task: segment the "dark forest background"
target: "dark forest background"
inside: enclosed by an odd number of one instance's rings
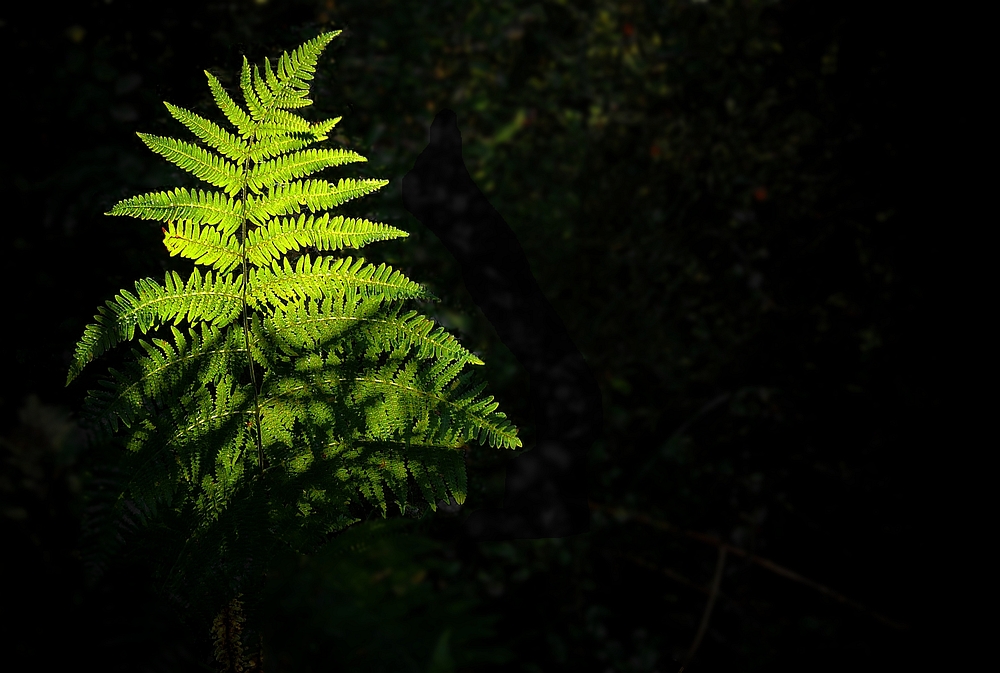
[[[253,1],[155,4],[101,0],[60,7],[36,3],[0,17],[5,58],[6,141],[0,172],[4,202],[4,384],[0,392],[0,495],[6,661],[26,660],[36,671],[89,666],[109,671],[202,671],[212,661],[208,633],[187,628],[153,591],[142,558],[125,554],[97,587],[86,588],[77,546],[90,465],[73,417],[103,368],[93,367],[68,389],[63,386],[72,348],[99,304],[140,278],[191,266],[166,254],[158,225],[101,215],[122,197],[190,182],[142,145],[135,132],[185,137],[163,100],[216,117],[202,71],[237,74],[242,53],[256,63],[329,29],[344,30],[324,54],[313,88],[313,119],[343,115],[335,141],[370,159],[337,175],[385,177],[391,185],[343,210],[404,228],[411,237],[367,247],[365,257],[392,264],[442,297],[442,304],[422,307],[486,360],[490,389],[532,446],[526,375],[471,300],[445,247],[401,206],[401,179],[424,146],[433,116],[444,107],[456,111],[468,170],[520,239],[536,278],[601,382],[606,434],[589,455],[593,531],[569,538],[457,545],[458,521],[482,506],[502,504],[505,454],[480,447],[470,453],[470,495],[464,508],[390,526],[360,524],[379,541],[357,556],[318,556],[280,570],[270,590],[271,639],[289,670],[676,672],[699,640],[686,672],[906,670],[956,647],[965,619],[957,600],[978,592],[976,575],[954,570],[978,552],[969,535],[977,490],[958,476],[979,470],[976,445],[963,433],[979,404],[954,380],[976,356],[964,303],[976,280],[955,263],[954,247],[980,245],[968,231],[966,164],[939,159],[974,137],[961,106],[945,44],[950,24],[877,3],[734,0]],[[722,548],[729,550],[713,590]]]

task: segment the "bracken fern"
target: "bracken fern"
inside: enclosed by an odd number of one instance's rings
[[[320,53],[341,31],[322,34],[260,69],[243,60],[240,83],[245,109],[237,104],[215,76],[206,72],[212,94],[232,130],[167,102],[167,108],[202,144],[138,133],[148,148],[217,189],[156,191],[123,200],[106,213],[162,222],[166,249],[197,264],[187,279],[169,271],[162,283],[145,278],[105,303],[77,345],[67,385],[94,359],[123,341],[157,330],[133,350],[134,357],[87,395],[84,416],[105,444],[119,448],[102,496],[94,495],[89,559],[98,571],[129,533],[139,533],[155,551],[162,587],[190,611],[211,618],[260,581],[279,550],[316,551],[331,535],[358,521],[349,508],[360,499],[386,513],[390,498],[402,513],[415,490],[433,511],[442,498],[464,502],[466,491],[463,447],[471,440],[507,449],[521,446],[516,430],[466,366],[484,364],[442,328],[403,305],[407,299],[437,299],[394,268],[329,254],[409,234],[385,224],[320,212],[386,186],[387,179],[303,179],[326,168],[367,160],[351,150],[308,147],[325,140],[340,118],[312,123],[290,111],[312,104],[307,95]]]

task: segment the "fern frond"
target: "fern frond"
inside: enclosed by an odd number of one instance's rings
[[[372,295],[380,295],[387,299],[419,298],[424,299],[437,299],[430,292],[398,271],[383,263],[377,267],[372,264],[365,265],[364,257],[356,260],[351,257],[336,259],[320,257],[313,260],[309,254],[299,257],[294,268],[285,259],[280,266],[277,261],[269,267],[250,270],[248,298],[256,307],[271,306],[281,306],[288,301],[297,300],[302,301],[310,297],[316,298],[336,294],[348,287],[357,287]]]
[[[355,152],[342,149],[332,150],[320,149],[312,149],[297,152],[259,163],[250,170],[246,177],[247,184],[256,193],[260,193],[264,187],[270,187],[278,183],[285,182],[314,173],[325,168],[356,162],[367,162],[366,158]]]
[[[222,193],[180,188],[171,191],[147,193],[126,199],[116,204],[106,215],[127,216],[163,222],[180,221],[202,224],[217,224],[224,233],[231,233],[239,227],[241,220],[241,203]]]
[[[275,106],[285,109],[294,109],[311,106],[313,102],[311,99],[305,97],[306,92],[290,88],[271,88],[274,93],[274,102]],[[265,61],[265,70],[273,75],[269,62]]]
[[[171,504],[172,496],[181,488],[194,495],[195,508],[201,515],[197,526],[202,529],[225,509],[244,471],[255,464],[256,454],[245,449],[250,439],[245,420],[252,411],[252,399],[242,387],[227,378],[216,383],[213,391],[203,385],[178,398],[170,405],[143,420],[130,436],[126,445],[129,477],[124,487],[131,497],[145,509],[141,514],[145,516],[155,515],[155,506]]]
[[[249,157],[256,163],[284,153],[301,149],[309,146],[317,141],[316,137],[311,130],[308,132],[292,133],[285,136],[274,136],[262,139],[251,147]]]
[[[333,129],[339,121],[341,121],[342,117],[335,117],[337,118],[330,119],[315,123],[311,125],[309,131],[315,138],[318,141],[326,140],[328,132]]]
[[[390,351],[397,348],[414,349],[417,357],[424,359],[433,357],[445,361],[457,361],[459,371],[466,362],[481,366],[484,362],[469,351],[452,335],[429,319],[411,310],[400,316],[401,307],[385,310],[380,298],[367,297],[362,292],[346,292],[340,296],[302,303],[290,303],[267,320],[265,326],[266,334],[288,352],[298,353],[304,348],[324,348],[346,336],[367,343],[379,352]]]
[[[241,172],[235,165],[223,158],[193,144],[169,138],[138,133],[138,135],[149,148],[184,170],[215,186],[222,187],[231,196],[237,193],[242,188]]]
[[[376,223],[358,218],[346,218],[339,216],[331,219],[327,213],[318,218],[303,214],[296,218],[271,219],[266,226],[249,231],[246,249],[248,260],[258,266],[267,265],[288,251],[308,246],[321,251],[334,251],[349,247],[358,248],[373,242],[409,236],[407,232],[383,223]]]
[[[522,443],[517,436],[517,430],[503,412],[496,411],[499,405],[491,395],[481,400],[476,399],[485,387],[485,382],[473,386],[471,372],[460,376],[456,387],[463,392],[449,403],[451,407],[451,416],[457,422],[464,423],[469,438],[481,444],[489,443],[492,447],[510,449],[521,447]]]
[[[209,72],[205,71],[212,92],[217,105],[226,117],[244,138],[249,138],[253,135],[254,125],[253,121],[250,117],[229,95],[216,77]]]
[[[240,80],[240,85],[243,95],[244,101],[250,114],[251,119],[255,122],[254,127],[255,134],[259,129],[259,124],[264,118],[266,110],[264,103],[261,101],[253,87],[249,62],[244,55],[242,66]]]
[[[224,236],[222,232],[212,227],[203,227],[196,223],[188,222],[170,222],[164,230],[164,244],[171,256],[181,256],[211,267],[226,274],[236,268],[240,263],[242,258],[239,242],[232,236]]]
[[[285,52],[279,60],[277,78],[286,87],[308,91],[308,82],[313,78],[319,56],[325,47],[343,31],[338,30],[324,33],[303,44],[291,53]]]
[[[407,471],[407,461],[405,447],[398,443],[375,441],[358,442],[353,448],[341,454],[340,463],[345,472],[350,476],[355,492],[359,493],[370,503],[380,508],[384,517],[387,513],[386,486],[393,492],[398,509],[404,511],[408,498]]]
[[[278,185],[264,196],[247,196],[247,218],[258,224],[263,224],[268,218],[300,212],[303,206],[314,212],[330,209],[354,198],[368,194],[387,185],[390,181],[382,179],[367,179],[359,180],[341,178],[336,185],[322,180],[297,181]]]
[[[395,431],[404,431],[422,420],[424,430],[418,438],[422,442],[442,446],[458,447],[470,439],[496,447],[513,448],[521,446],[516,429],[497,408],[492,396],[477,400],[486,383],[475,385],[471,373],[464,374],[448,391],[440,392],[431,389],[427,367],[419,367],[415,360],[405,365],[393,360],[380,367],[361,370],[336,366],[338,358],[332,353],[326,361],[308,356],[301,358],[296,367],[296,376],[276,376],[265,382],[261,397],[262,403],[271,405],[299,400],[310,404],[312,400],[334,399],[354,407],[367,421],[358,426],[365,429],[361,438],[384,440]]]
[[[233,135],[216,124],[186,109],[164,102],[171,115],[186,126],[190,130],[201,140],[218,151],[225,156],[237,162],[247,158],[249,149],[247,143]]]
[[[260,74],[259,67],[254,65],[252,69],[252,81],[254,90],[257,94],[264,109],[273,109],[275,106],[275,99],[274,94],[264,81]]]
[[[300,133],[309,132],[313,126],[308,121],[301,117],[285,110],[275,107],[267,108],[258,127],[258,135],[262,138],[279,135],[285,135],[289,133]]]
[[[123,371],[110,370],[111,378],[100,382],[103,389],[90,391],[85,402],[88,417],[97,420],[101,426],[115,432],[119,430],[119,421],[128,428],[137,420],[171,403],[172,399],[187,393],[191,387],[202,385],[205,381],[217,382],[247,360],[247,352],[240,332],[236,330],[221,331],[213,325],[202,322],[200,332],[192,330],[186,335],[175,326],[171,326],[174,343],[161,339],[137,342],[147,354],[143,356],[133,348],[135,359],[127,364]]]
[[[143,333],[156,326],[172,320],[176,322],[183,318],[190,321],[203,320],[221,327],[235,319],[241,308],[241,292],[236,280],[224,275],[214,279],[209,271],[203,278],[196,267],[186,284],[176,272],[167,272],[163,286],[148,278],[135,282],[135,294],[124,290],[100,308],[94,323],[87,326],[81,339],[78,343],[67,381],[67,385],[77,376],[85,365],[122,341],[132,339],[136,331]]]
[[[405,512],[412,478],[432,510],[441,499],[465,500],[466,476],[461,449],[471,440],[509,448],[520,446],[517,431],[465,365],[484,363],[443,328],[404,305],[408,299],[439,299],[393,267],[350,257],[313,256],[409,235],[387,224],[322,212],[386,186],[388,179],[344,179],[334,182],[304,178],[325,169],[367,159],[351,150],[308,147],[325,139],[341,118],[311,122],[292,111],[312,105],[307,93],[321,52],[340,31],[325,33],[261,67],[243,60],[239,84],[244,100],[239,106],[214,75],[205,71],[214,100],[235,132],[168,102],[167,111],[195,135],[198,143],[139,133],[151,150],[221,191],[176,189],[138,195],[118,202],[107,214],[164,222],[164,244],[170,255],[192,260],[198,265],[186,280],[170,271],[162,284],[146,278],[102,305],[76,346],[67,384],[91,361],[122,342],[169,324],[166,338],[139,338],[128,362],[110,373],[84,401],[88,420],[106,446],[120,449],[118,474],[106,481],[110,493],[94,495],[96,518],[88,521],[88,563],[112,552],[123,536],[139,532],[167,567],[156,567],[161,590],[175,593],[185,613],[211,618],[260,578],[282,543],[307,552],[356,521],[348,507],[360,499],[376,504],[386,516],[390,499]]]
[[[351,459],[363,454],[362,448],[373,443],[383,447],[395,445],[420,486],[425,500],[433,506],[439,500],[454,496],[459,503],[465,499],[464,461],[456,451],[470,439],[488,438],[493,446],[518,447],[521,441],[502,413],[497,413],[491,397],[469,405],[468,395],[475,397],[482,387],[474,387],[462,396],[433,394],[426,389],[426,372],[420,372],[417,361],[388,363],[376,371],[362,372],[352,368],[339,369],[314,358],[307,358],[305,363],[296,367],[297,377],[274,377],[265,383],[261,401],[273,417],[324,418],[360,418],[357,427],[364,428],[364,436],[353,439],[333,434],[328,441],[330,447],[354,447],[337,455],[345,470],[344,477],[356,483],[364,496],[384,509],[385,499],[379,483],[390,475],[372,470],[371,464],[351,465]],[[336,410],[326,406],[324,413],[317,413],[321,399],[338,400]],[[382,469],[399,465],[391,454],[382,453]]]
[[[289,131],[284,134],[278,134],[260,138],[258,142],[251,147],[249,156],[256,163],[284,153],[304,148],[316,142],[328,139],[328,133],[342,118],[338,117],[320,122],[310,124],[308,129],[304,131]]]
[[[464,463],[464,456],[459,450],[441,450],[440,448],[417,445],[410,447],[407,457],[407,466],[423,496],[432,511],[436,511],[437,501],[447,500],[452,496],[458,504],[464,503],[467,496],[467,480]]]
[[[284,89],[276,76],[269,59],[265,57],[264,62],[264,78],[271,93],[276,96]],[[307,92],[289,87],[286,94],[293,96],[300,100]],[[306,105],[300,105],[297,107],[303,107]]]
[[[247,390],[231,383],[217,385],[210,413],[196,414],[197,423],[190,423],[175,435],[177,443],[189,447],[191,451],[198,451],[198,447],[208,442],[216,448],[212,473],[202,474],[200,493],[194,505],[205,517],[217,520],[221,512],[225,510],[228,502],[240,485],[243,474],[256,466],[256,452],[251,450],[252,440],[246,422],[253,414],[253,401]]]

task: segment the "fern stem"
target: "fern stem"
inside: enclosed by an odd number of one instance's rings
[[[245,179],[241,191],[241,240],[240,244],[243,280],[242,281],[241,295],[243,319],[243,329],[249,362],[251,382],[253,390],[254,404],[255,438],[257,447],[260,473],[262,480],[264,475],[264,457],[262,445],[262,438],[260,416],[259,395],[252,353],[250,347],[249,313],[246,298],[246,293],[248,282],[248,268],[246,248],[247,232],[246,202],[247,196],[247,187]]]

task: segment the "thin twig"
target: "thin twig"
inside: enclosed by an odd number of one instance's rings
[[[643,558],[630,554],[617,551],[611,551],[610,554],[621,558],[627,559],[638,565],[660,573],[682,585],[706,595],[710,594],[710,590],[703,586],[697,584],[678,572],[668,567],[662,566]],[[721,592],[719,597],[725,597]]]
[[[857,602],[846,597],[819,583],[804,577],[770,560],[753,554],[743,549],[726,543],[708,534],[682,529],[665,521],[654,519],[644,514],[589,501],[591,509],[603,511],[618,517],[635,520],[660,530],[687,537],[720,548],[724,548],[727,553],[731,553],[746,559],[776,574],[809,587],[837,601],[867,614],[881,623],[898,630],[909,629],[908,625],[893,620]]]
[[[683,666],[687,666],[694,656],[707,630],[711,614],[715,603],[719,593],[719,588],[725,564],[726,549],[723,545],[718,548],[718,554],[717,563],[711,586],[708,600],[694,640],[684,661]]]

